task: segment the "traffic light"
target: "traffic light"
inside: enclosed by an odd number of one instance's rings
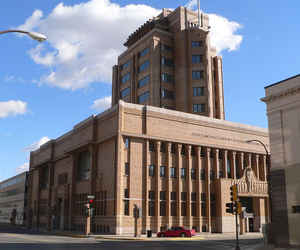
[[[89,199],[88,202],[90,206],[88,207],[92,208],[94,204],[94,199]]]
[[[241,214],[242,212],[242,206],[241,202],[236,202],[236,206],[237,214]]]
[[[232,202],[236,202],[238,200],[238,196],[237,185],[234,185],[230,187],[230,192],[231,200]]]
[[[226,203],[226,212],[229,213],[234,214],[234,204],[232,203]]]

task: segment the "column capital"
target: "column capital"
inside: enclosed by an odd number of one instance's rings
[[[206,152],[209,153],[212,151],[212,148],[208,147],[206,147]]]
[[[233,151],[231,152],[234,157],[236,156],[237,152],[235,151]]]
[[[172,144],[171,142],[166,142],[166,148],[167,152],[171,152],[171,148]]]
[[[180,152],[181,148],[182,148],[182,144],[178,143],[176,143],[176,146],[179,152]]]

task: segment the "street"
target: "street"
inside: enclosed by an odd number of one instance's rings
[[[27,250],[35,250],[39,249],[48,250],[90,249],[107,249],[111,250],[128,249],[153,249],[157,250],[170,249],[178,250],[185,249],[201,249],[205,250],[212,249],[216,249],[224,250],[235,249],[235,240],[229,237],[218,235],[215,239],[212,235],[208,237],[204,236],[200,239],[193,240],[185,239],[184,240],[171,238],[157,240],[157,238],[153,238],[153,240],[130,240],[108,239],[101,239],[96,236],[88,238],[77,238],[62,236],[51,235],[29,232],[21,229],[15,230],[11,229],[6,231],[2,229],[0,233],[0,250],[13,250],[18,249]],[[253,238],[242,239],[240,242],[240,246],[241,250],[249,250],[256,249],[260,246],[262,246],[262,239],[253,237]]]

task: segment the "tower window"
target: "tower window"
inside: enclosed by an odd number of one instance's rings
[[[121,70],[123,70],[129,67],[131,62],[130,60],[128,61],[127,62],[120,66]]]
[[[173,83],[174,82],[174,78],[173,75],[166,73],[162,73],[161,78],[163,79],[160,79],[164,82]]]
[[[148,74],[147,76],[138,81],[138,88],[140,88],[144,86],[149,83],[150,79],[150,77]]]
[[[148,54],[150,50],[148,46],[147,48],[146,48],[140,52],[139,51],[138,57],[142,57]]]
[[[161,47],[162,50],[167,51],[173,51],[173,48],[171,46],[164,44],[162,44]]]
[[[140,104],[146,102],[149,98],[150,95],[148,90],[147,92],[145,92],[139,96],[138,97],[138,103]]]
[[[192,48],[198,47],[202,47],[203,45],[203,41],[192,41]]]
[[[203,62],[203,55],[192,55],[192,63],[194,64],[198,64]]]
[[[138,71],[139,73],[145,70],[149,67],[150,63],[149,60],[147,60],[141,64],[138,68]]]
[[[161,93],[161,97],[165,99],[174,99],[174,92],[166,89],[162,89]]]
[[[130,72],[128,73],[123,76],[122,75],[121,81],[123,84],[127,82],[129,79],[130,81]]]
[[[192,79],[195,80],[204,79],[204,71],[202,70],[200,71],[192,71]]]
[[[193,96],[204,96],[204,87],[193,87]]]
[[[193,104],[193,112],[196,113],[201,113],[205,112],[205,104]]]
[[[168,66],[169,67],[173,67],[174,66],[174,62],[173,59],[168,58],[164,57],[162,57],[161,60],[162,65]]]
[[[126,88],[120,92],[120,95],[122,99],[130,94],[130,88]]]

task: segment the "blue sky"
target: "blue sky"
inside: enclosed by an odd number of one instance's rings
[[[100,112],[108,106],[111,93],[111,67],[117,60],[117,56],[124,48],[122,44],[130,32],[147,19],[157,14],[163,8],[175,8],[181,5],[193,4],[189,1],[162,1],[154,0],[142,1],[124,0],[120,1],[108,0],[53,0],[49,1],[33,0],[27,1],[12,0],[1,3],[0,16],[1,30],[19,27],[45,33],[50,39],[41,45],[27,37],[8,34],[0,36],[1,65],[0,70],[0,180],[9,178],[28,165],[29,151],[36,148],[50,138],[56,138],[71,129],[75,124],[93,114]],[[212,36],[223,57],[223,64],[226,120],[263,127],[267,127],[267,122],[265,106],[259,99],[264,96],[264,86],[299,73],[299,61],[298,57],[300,48],[299,17],[300,1],[294,1],[248,0],[210,1],[201,0],[201,9],[212,16],[215,25]]]

